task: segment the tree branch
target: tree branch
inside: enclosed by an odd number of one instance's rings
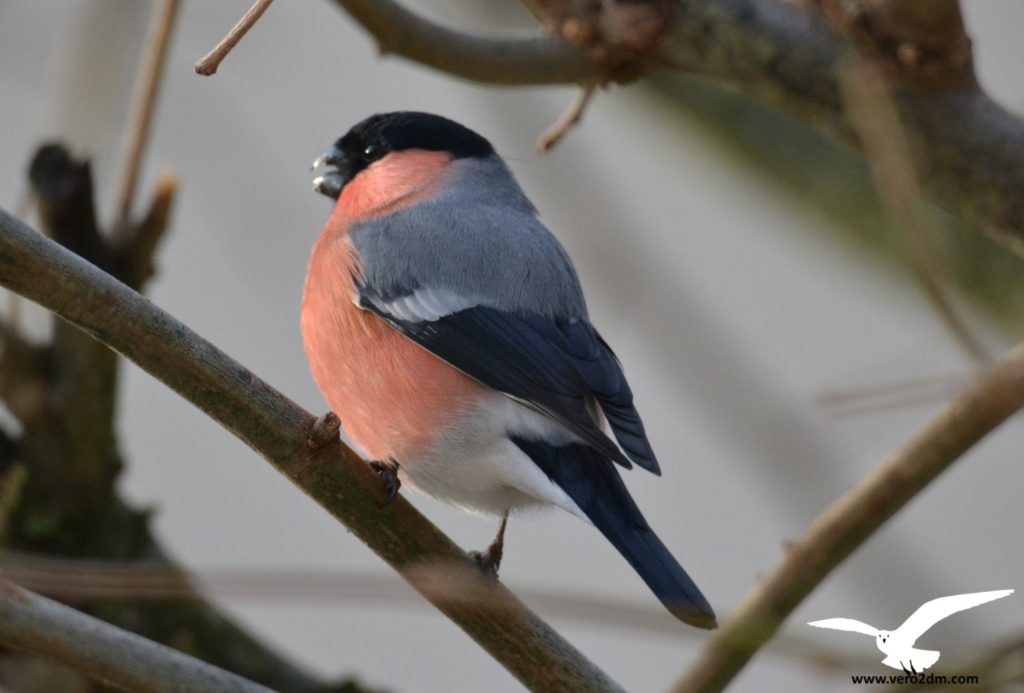
[[[51,658],[85,673],[96,680],[127,691],[232,691],[258,693],[271,690],[163,645],[158,644],[16,586],[0,577],[0,642],[12,647]]]
[[[197,74],[208,76],[215,74],[220,64],[255,24],[269,7],[273,0],[257,0],[250,8],[215,47],[195,64],[195,70]]]
[[[1004,360],[974,381],[941,412],[914,435],[905,446],[879,465],[870,475],[836,501],[812,523],[801,538],[788,546],[784,558],[752,589],[719,630],[708,639],[691,667],[675,685],[674,693],[721,691],[778,629],[783,621],[818,585],[835,568],[952,463],[1024,405],[1024,344],[1014,349]]]
[[[378,507],[385,494],[371,468],[340,441],[314,449],[306,445],[315,418],[179,322],[107,274],[42,236],[0,209],[0,284],[50,309],[119,352],[178,392],[238,436],[351,530],[528,687],[535,690],[621,690],[613,681],[498,583],[485,580],[463,551],[401,497],[384,512]],[[431,589],[431,582],[443,579],[480,581],[489,592],[485,604],[454,601]]]
[[[448,73],[474,81],[506,85],[575,83],[591,74],[593,69],[572,43],[559,37],[537,35],[489,37],[454,30],[416,14],[392,0],[333,0],[367,30],[376,41],[381,53],[398,55]]]
[[[945,260],[933,247],[933,237],[927,228],[918,184],[910,160],[906,139],[888,93],[882,69],[869,57],[856,57],[851,60],[840,80],[841,91],[848,116],[855,128],[871,170],[876,192],[888,219],[890,231],[901,236],[909,264],[925,295],[950,334],[972,360],[981,365],[992,362],[992,358],[959,309]]]
[[[860,146],[844,111],[839,86],[841,62],[850,44],[809,6],[826,1],[784,2],[777,0],[672,0],[666,26],[632,25],[631,8],[649,4],[659,11],[667,4],[661,0],[638,3],[616,1],[597,4],[578,0],[526,0],[556,36],[527,38],[485,38],[457,32],[420,17],[390,0],[333,0],[378,40],[382,49],[463,78],[495,84],[541,84],[626,81],[662,68],[711,79],[758,99],[851,146]],[[1024,123],[991,100],[977,85],[971,68],[970,49],[958,11],[951,12],[951,0],[930,2],[919,12],[894,9],[913,3],[873,1],[859,20],[871,29],[864,38],[874,42],[892,68],[893,102],[906,132],[915,174],[932,202],[982,225],[1021,256],[1024,252]],[[651,39],[647,54],[637,53],[645,39]]]
[[[0,336],[6,347],[0,358],[0,396],[22,425],[17,452],[26,477],[18,504],[3,509],[9,520],[2,547],[69,556],[157,562],[186,581],[149,532],[149,514],[130,507],[118,495],[117,482],[123,465],[114,428],[118,358],[107,346],[56,316],[51,343],[34,347],[0,324]],[[92,178],[88,162],[74,160],[62,145],[52,144],[39,148],[30,167],[31,184],[46,231],[60,243],[139,290],[153,273],[153,254],[167,226],[177,181],[166,174],[158,184],[150,209],[141,220],[120,226],[113,238],[99,229],[94,214]],[[191,653],[277,690],[332,691],[338,684],[320,681],[249,634],[196,594],[187,605],[139,605],[114,600],[90,604],[90,609],[108,621],[160,642],[190,642]]]
[[[181,0],[160,0],[153,8],[151,21],[145,45],[145,53],[138,72],[126,141],[122,174],[119,186],[117,216],[114,224],[115,228],[126,226],[130,217],[143,156],[150,131],[171,37]]]

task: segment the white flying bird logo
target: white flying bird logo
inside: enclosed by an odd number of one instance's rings
[[[918,639],[935,624],[951,615],[1013,594],[1014,590],[1009,589],[948,596],[931,600],[921,606],[894,631],[880,630],[860,621],[846,618],[834,618],[810,622],[809,626],[855,632],[875,637],[878,649],[888,656],[881,662],[890,667],[903,670],[908,673],[917,673],[934,665],[940,657],[940,651],[916,649],[914,645]]]

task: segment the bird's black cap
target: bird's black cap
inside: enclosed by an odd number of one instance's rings
[[[318,179],[316,190],[336,199],[342,187],[370,164],[392,152],[413,149],[448,152],[455,158],[482,158],[495,153],[492,145],[483,137],[455,121],[437,115],[421,112],[403,111],[373,115],[356,124],[329,149],[314,165],[331,164],[338,169]]]
[[[347,154],[361,153],[367,146],[374,145],[379,147],[385,152],[415,149],[450,152],[455,158],[486,157],[495,151],[487,140],[468,128],[452,120],[429,113],[405,111],[373,115],[354,126],[335,144]]]

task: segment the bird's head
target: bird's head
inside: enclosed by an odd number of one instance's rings
[[[434,153],[433,160],[447,161],[463,158],[486,158],[494,153],[493,147],[486,139],[462,125],[444,117],[420,112],[393,112],[370,116],[354,126],[312,163],[314,170],[325,166],[332,167],[313,181],[314,190],[337,200],[345,187],[366,172],[391,170],[385,177],[394,177],[394,170],[403,168],[408,161],[421,165],[422,160],[431,160],[429,154]]]
[[[892,634],[888,631],[882,630],[877,633],[876,637],[879,645],[884,644],[888,641]]]

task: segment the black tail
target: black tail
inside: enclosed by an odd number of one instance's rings
[[[557,484],[571,497],[593,523],[626,559],[658,598],[674,616],[693,626],[709,629],[716,627],[716,619],[712,609],[696,585],[650,528],[629,494],[613,464],[599,453],[583,444],[575,444],[557,447],[541,442],[512,438],[513,442],[524,452]]]

